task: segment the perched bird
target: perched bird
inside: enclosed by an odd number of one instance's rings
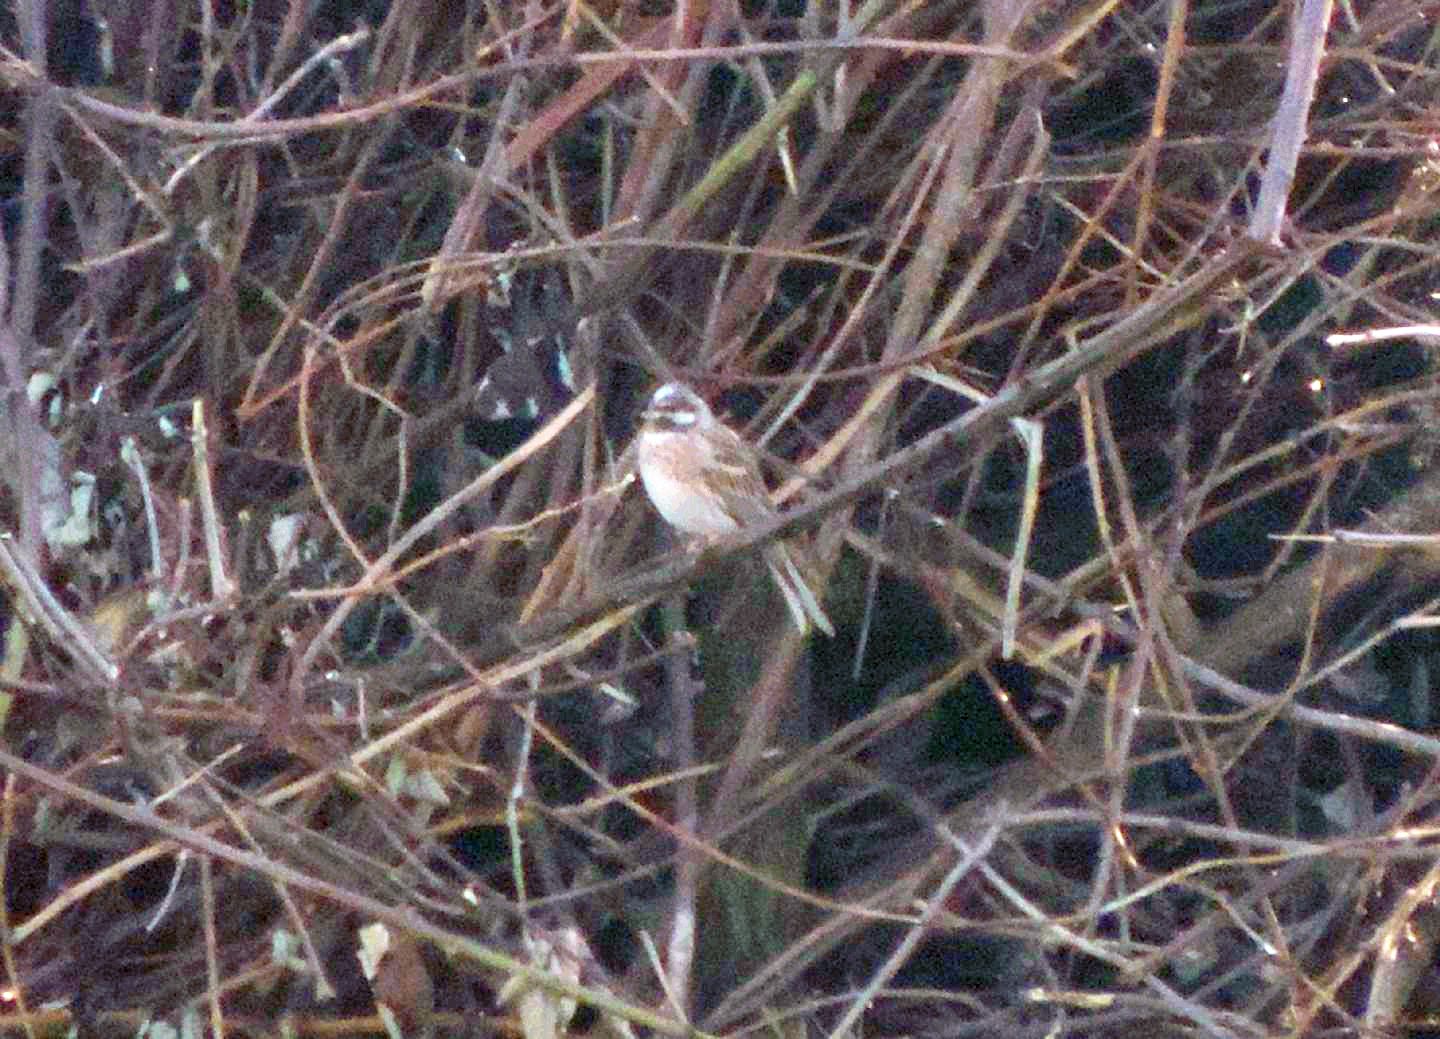
[[[649,498],[663,519],[682,533],[710,538],[732,534],[745,527],[771,520],[778,515],[768,495],[754,450],[734,431],[718,420],[704,401],[689,387],[673,381],[658,388],[642,415],[643,424],[637,439],[638,472]],[[805,633],[812,623],[830,637],[835,632],[795,559],[796,547],[773,541],[764,547],[765,559],[799,630]]]

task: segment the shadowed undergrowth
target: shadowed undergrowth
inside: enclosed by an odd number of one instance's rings
[[[1435,32],[1421,5],[1229,4],[515,4],[291,4],[26,0],[0,15],[0,175],[4,204],[0,560],[7,595],[0,808],[6,1029],[124,1036],[155,1020],[190,1034],[685,1034],[1090,1036],[1367,1034],[1420,1027],[1435,1014],[1430,660],[1433,601],[1435,253]],[[784,519],[716,544],[684,545],[660,522],[632,478],[636,416],[656,384],[685,380],[761,450]],[[753,550],[782,534],[812,543],[836,637],[800,639]]]

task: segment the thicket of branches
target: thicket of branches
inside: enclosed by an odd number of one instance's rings
[[[1425,4],[1101,3],[355,3],[22,0],[0,14],[3,454],[0,557],[6,587],[0,810],[6,1029],[122,1036],[155,1021],[189,1034],[660,1034],[1373,1036],[1423,1024],[1436,1012],[1433,706],[1436,485],[1430,314],[1439,291],[1436,33]],[[665,530],[634,481],[630,442],[644,398],[670,378],[690,382],[764,453],[783,519],[717,543],[686,547]],[[837,637],[801,639],[755,559],[778,536],[812,541]]]

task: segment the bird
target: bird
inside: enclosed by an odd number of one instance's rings
[[[670,526],[687,535],[711,539],[736,533],[743,528],[765,523],[779,515],[768,495],[755,450],[718,418],[696,392],[681,382],[667,382],[655,391],[644,410],[636,447],[638,473],[653,507]],[[763,546],[764,559],[801,634],[807,633],[811,624],[833,638],[834,629],[796,560],[800,546],[774,541]]]

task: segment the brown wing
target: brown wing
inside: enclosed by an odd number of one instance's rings
[[[713,428],[711,459],[708,468],[727,509],[740,525],[745,526],[763,522],[776,515],[760,472],[756,453],[732,429],[717,422]]]

